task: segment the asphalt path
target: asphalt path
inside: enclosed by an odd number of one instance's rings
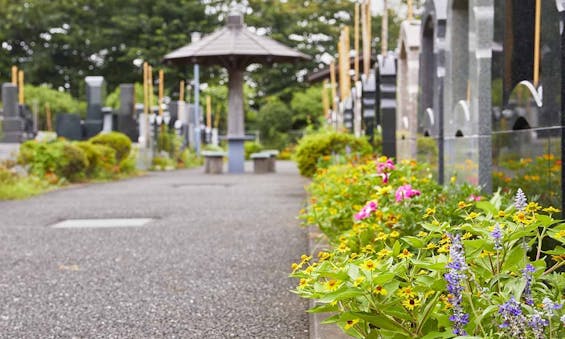
[[[298,226],[297,214],[304,202],[306,180],[299,176],[294,163],[278,162],[276,174],[255,175],[249,172],[241,175],[204,175],[202,168],[162,173],[151,173],[142,177],[110,183],[77,185],[23,201],[0,202],[0,338],[308,338],[307,302],[290,293],[296,282],[288,277],[291,264],[307,251],[307,232]],[[50,226],[64,220],[85,218],[151,218],[155,220],[141,227],[128,227],[57,229]]]

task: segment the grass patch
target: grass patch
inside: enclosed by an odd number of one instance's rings
[[[0,200],[16,200],[29,198],[46,192],[58,188],[58,185],[53,185],[34,176],[29,176],[25,177],[18,177],[6,182],[0,183]]]

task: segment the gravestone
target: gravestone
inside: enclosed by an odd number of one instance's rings
[[[120,105],[117,116],[117,130],[127,135],[132,141],[136,141],[139,137],[139,133],[137,119],[136,120],[137,115],[135,109],[135,91],[134,84],[120,84]]]
[[[457,175],[458,180],[481,186],[484,192],[492,192],[491,174],[492,170],[491,117],[491,61],[493,26],[493,0],[449,0],[447,10],[446,53],[446,72],[444,94],[444,129],[445,167],[446,175]]]
[[[345,99],[343,107],[344,107],[343,114],[343,125],[346,130],[350,132],[354,131],[353,130],[353,126],[354,112],[353,102],[352,98],[354,98],[354,90],[352,90],[351,94],[349,97]]]
[[[376,69],[372,69],[367,78],[363,73],[362,78],[362,109],[363,123],[365,127],[365,135],[369,136],[371,144],[374,140],[375,129],[377,125],[377,90]]]
[[[384,156],[391,157],[396,157],[396,68],[396,55],[390,51],[386,56],[378,55],[378,71],[377,75],[378,93],[378,109],[381,121],[382,135],[382,151]]]
[[[20,109],[18,103],[18,90],[17,86],[11,83],[3,83],[2,88],[3,118],[1,122],[2,128],[2,134],[3,138],[0,141],[8,143],[18,143],[24,141],[24,133],[25,123],[20,114]]]
[[[102,107],[104,100],[104,78],[101,76],[90,76],[85,78],[86,86],[87,114],[85,122],[85,136],[87,139],[92,137],[102,131],[103,125],[103,120]]]
[[[419,88],[418,129],[419,137],[417,150],[418,154],[418,160],[428,162],[436,170],[438,183],[444,183],[444,151],[443,138],[444,104],[443,100],[445,69],[445,44],[447,9],[447,0],[428,0],[425,4],[422,16],[421,37],[421,48],[419,73]]]
[[[397,130],[396,134],[397,140],[397,158],[400,160],[415,160],[417,155],[416,151],[417,147],[417,127],[418,123],[417,118],[418,82],[419,64],[420,42],[420,20],[407,20],[402,22],[400,30],[397,85],[398,90],[397,95]]]
[[[83,127],[81,123],[81,117],[77,114],[62,114],[57,114],[55,121],[55,129],[57,136],[65,138],[69,140],[83,140]]]

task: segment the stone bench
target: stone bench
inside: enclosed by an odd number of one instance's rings
[[[223,161],[225,156],[225,152],[213,151],[204,151],[200,153],[205,158],[205,173],[210,174],[222,174],[223,170]]]
[[[264,150],[260,153],[265,153],[270,155],[269,170],[269,172],[275,172],[276,170],[275,166],[276,162],[276,159],[279,154],[279,151],[277,150]]]
[[[270,172],[271,164],[271,155],[268,153],[262,152],[258,152],[260,153],[254,153],[250,155],[250,157],[253,161],[254,165],[254,173],[259,174],[269,173]]]

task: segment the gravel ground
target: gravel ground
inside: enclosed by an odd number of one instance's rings
[[[304,201],[306,180],[300,177],[293,163],[279,161],[276,174],[204,175],[202,168],[165,173],[152,173],[143,177],[112,183],[74,186],[24,201],[0,203],[0,338],[308,338],[307,302],[290,293],[296,282],[288,278],[291,263],[307,251],[306,231],[298,227],[296,216]],[[55,229],[48,226],[65,219],[90,218],[125,218],[157,218],[146,226],[134,228]]]

